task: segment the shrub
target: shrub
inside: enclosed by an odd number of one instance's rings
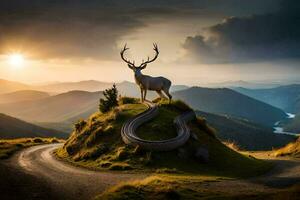
[[[118,95],[118,91],[115,84],[113,84],[113,87],[109,89],[107,89],[103,92],[104,98],[102,98],[100,99],[99,110],[103,113],[105,113],[109,111],[113,108],[117,106],[118,106],[118,99],[117,101]]]
[[[87,123],[86,121],[81,119],[82,120],[79,120],[76,124],[75,122],[74,126],[76,132],[80,132],[85,126]]]
[[[54,138],[51,140],[51,143],[59,143],[58,139]]]
[[[36,138],[32,140],[34,141],[32,142],[37,143],[42,143],[44,141],[40,138]]]

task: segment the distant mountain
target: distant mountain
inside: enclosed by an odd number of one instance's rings
[[[54,93],[64,93],[70,91],[77,90],[94,92],[97,91],[101,91],[113,85],[113,83],[96,81],[94,80],[86,80],[88,81],[70,82],[65,82],[49,84],[44,85],[40,86],[36,86],[37,89],[43,91]]]
[[[1,94],[0,97],[0,104],[5,103],[10,103],[22,101],[27,101],[40,99],[45,98],[50,96],[48,93],[39,91],[29,90],[20,90],[18,91],[9,93]]]
[[[13,138],[34,137],[53,137],[64,138],[68,135],[67,134],[56,130],[51,129],[47,129],[15,118],[9,116],[4,114],[0,113],[0,138]]]
[[[295,133],[300,133],[300,115],[298,115],[293,119],[291,120],[287,123],[283,125],[284,131]]]
[[[26,101],[14,103],[4,104],[0,104],[0,112],[1,112],[32,122],[60,122],[68,119],[78,115],[87,111],[87,110],[94,109],[95,112],[98,109],[99,99],[102,95],[102,92],[71,91],[69,92],[37,100],[31,101]]]
[[[276,88],[264,89],[253,89],[239,88],[235,88],[234,90],[251,97],[267,103],[274,106],[282,109],[287,112],[294,113],[300,113],[300,84],[292,84],[294,85],[289,85],[277,87]]]
[[[273,148],[281,147],[295,140],[293,136],[284,135],[280,134],[274,134],[273,129],[269,127],[265,127],[255,123],[243,119],[226,116],[219,115],[198,111],[197,110],[197,115],[205,118],[208,124],[212,125],[217,131],[217,135],[222,141],[226,141],[233,142],[243,149],[248,150],[270,150]]]
[[[194,108],[194,109],[199,110],[206,112],[218,114],[234,116],[235,117],[244,118],[254,122],[259,123],[264,125],[273,126],[274,123],[286,117],[285,112],[279,109],[267,104],[252,98],[239,93],[230,89],[224,88],[220,88],[216,89],[210,88],[193,87],[191,88],[173,93],[173,97],[176,99],[180,99],[184,101]]]
[[[136,83],[131,82],[127,81],[122,81],[124,82],[118,83],[116,85],[121,95],[124,96],[136,97],[139,98],[140,96],[140,88],[138,87]],[[189,88],[189,86],[183,85],[172,85],[170,89],[170,92],[174,92],[183,90]],[[154,91],[148,91],[147,94],[147,99],[152,99],[158,97],[158,94]]]
[[[32,88],[28,85],[21,83],[13,81],[3,80],[5,79],[0,79],[0,94],[12,92],[20,90],[27,90]]]
[[[216,83],[210,83],[202,86],[208,87],[212,88],[211,87],[215,88],[224,87],[229,88],[242,87],[251,89],[268,88],[272,88],[280,86],[282,84],[278,83],[274,82],[275,83],[267,83],[251,82],[240,80],[236,81],[228,81]]]

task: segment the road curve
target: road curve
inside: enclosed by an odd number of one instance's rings
[[[195,118],[196,114],[192,111],[187,112],[180,115],[174,119],[174,123],[177,129],[177,136],[174,138],[159,141],[155,141],[145,140],[138,137],[135,133],[136,129],[141,125],[146,122],[154,118],[158,113],[158,109],[157,105],[149,101],[145,101],[144,103],[148,108],[146,111],[136,116],[124,123],[122,127],[121,132],[122,140],[127,144],[139,145],[141,147],[148,150],[161,151],[169,151],[177,148],[186,143],[190,136],[190,130],[188,126],[187,127],[187,122]]]
[[[63,144],[48,144],[46,145],[41,145],[28,148],[23,150],[15,155],[10,159],[8,164],[13,167],[23,171],[45,181],[50,185],[54,192],[58,194],[64,199],[80,200],[89,199],[102,192],[107,188],[120,182],[137,179],[145,178],[147,175],[143,174],[112,172],[99,172],[73,166],[65,162],[57,160],[53,154],[54,150]]]
[[[99,194],[109,187],[114,185],[120,182],[146,178],[150,174],[134,174],[136,173],[94,171],[87,169],[73,166],[63,161],[57,160],[52,153],[54,149],[58,148],[62,144],[47,144],[28,148],[21,151],[15,155],[10,159],[6,163],[10,169],[16,169],[30,175],[35,177],[36,181],[31,181],[30,184],[35,185],[34,188],[42,188],[32,191],[32,187],[28,188],[28,183],[20,187],[27,187],[28,189],[27,193],[28,199],[42,199],[33,197],[38,194],[31,192],[41,192],[45,195],[49,195],[49,199],[53,199],[58,200],[62,199],[75,200],[81,200],[90,199]],[[211,182],[206,180],[199,186],[204,190],[213,191],[217,193],[248,194],[258,193],[259,192],[266,193],[274,192],[278,189],[289,187],[300,182],[300,160],[270,157],[268,153],[254,153],[253,156],[271,161],[275,164],[275,168],[267,174],[262,176],[248,179],[225,179]],[[55,198],[50,197],[51,193]],[[22,193],[20,197],[25,196]],[[20,180],[21,177],[15,179]]]

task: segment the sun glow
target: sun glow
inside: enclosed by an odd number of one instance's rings
[[[20,68],[23,67],[24,63],[24,56],[21,54],[16,53],[8,55],[8,63],[12,66],[16,68]]]

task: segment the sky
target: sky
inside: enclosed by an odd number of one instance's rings
[[[154,54],[152,43],[157,43],[160,51],[158,59],[147,66],[143,73],[154,76],[165,76],[177,84],[199,85],[208,83],[237,80],[252,81],[291,81],[300,79],[299,59],[300,55],[300,2],[296,0],[180,0],[75,0],[0,0],[0,78],[31,83],[64,81],[95,80],[114,82],[119,82],[125,80],[134,81],[133,73],[121,59],[119,53],[125,43],[130,48],[125,56],[137,63]],[[21,54],[24,59],[20,64],[11,63],[12,55]]]

